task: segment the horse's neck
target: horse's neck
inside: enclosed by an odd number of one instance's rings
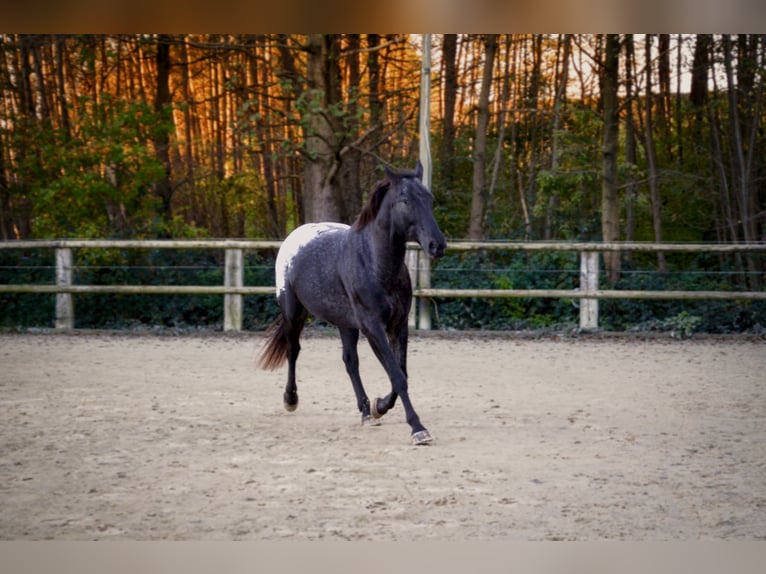
[[[380,277],[384,280],[398,276],[399,272],[404,265],[406,249],[406,238],[393,236],[386,226],[373,225],[368,228],[370,232],[369,238],[374,264]]]

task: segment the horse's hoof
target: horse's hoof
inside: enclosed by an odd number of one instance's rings
[[[380,426],[382,422],[378,419],[375,418],[371,415],[362,415],[361,422],[362,426]]]
[[[426,445],[432,442],[433,438],[426,429],[412,433],[411,438],[413,445]]]
[[[292,412],[296,410],[298,406],[298,398],[297,394],[291,394],[285,393],[283,399],[283,403],[285,408],[288,412]]]
[[[370,406],[371,406],[371,415],[374,419],[378,419],[382,417],[384,413],[380,413],[377,408],[378,401],[380,400],[379,398],[375,398],[372,402]]]

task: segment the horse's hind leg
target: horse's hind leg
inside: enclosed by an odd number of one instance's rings
[[[307,315],[306,310],[293,294],[286,294],[280,302],[285,320],[286,335],[288,344],[288,377],[283,397],[285,409],[291,412],[297,408],[298,404],[298,397],[296,379],[296,364],[300,349],[299,339],[304,326]]]
[[[285,410],[292,412],[298,407],[298,397],[295,370],[296,361],[300,351],[300,344],[297,336],[293,336],[292,331],[289,336],[290,338],[288,353],[288,378],[283,398]]]
[[[362,424],[378,424],[376,420],[372,417],[370,410],[370,403],[363,386],[359,371],[359,361],[357,348],[359,337],[359,329],[339,328],[343,349],[343,360],[348,374],[351,380],[357,401],[357,405],[361,415]]]

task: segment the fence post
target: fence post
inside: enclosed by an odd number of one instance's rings
[[[427,289],[431,288],[430,257],[423,252],[419,257],[418,274],[418,282],[419,288]],[[432,325],[431,320],[430,306],[431,302],[429,298],[425,297],[419,297],[419,307],[418,328],[422,330],[430,330]]]
[[[225,270],[224,283],[225,287],[243,287],[243,249],[226,249],[225,254]],[[240,331],[242,328],[243,310],[243,298],[241,294],[224,294],[224,331]]]
[[[72,293],[56,293],[56,310],[55,329],[74,329],[74,311]],[[55,250],[56,268],[56,286],[72,286],[72,252],[71,248],[58,248]]]
[[[418,289],[418,280],[419,248],[414,248],[408,247],[406,253],[406,264],[410,277],[413,290]],[[417,326],[417,301],[414,300],[411,305],[408,320],[408,327],[414,330]]]
[[[599,287],[599,253],[594,251],[580,252],[580,290],[587,294],[597,291]],[[585,331],[598,329],[598,299],[592,298],[580,298],[580,329]]]

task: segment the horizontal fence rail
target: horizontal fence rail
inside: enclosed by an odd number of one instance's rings
[[[242,297],[246,295],[266,295],[275,293],[275,286],[244,286],[243,252],[249,250],[278,249],[282,242],[269,240],[91,240],[68,239],[60,240],[0,241],[0,249],[55,249],[55,282],[51,284],[0,284],[0,293],[48,293],[56,296],[56,329],[70,329],[74,327],[73,294],[145,294],[224,295],[224,330],[242,330]],[[730,244],[647,243],[627,242],[602,243],[596,242],[487,242],[455,241],[448,244],[448,250],[457,251],[493,250],[537,252],[542,251],[576,252],[580,254],[580,283],[577,289],[448,289],[431,287],[430,260],[415,243],[408,244],[407,263],[417,304],[412,306],[409,323],[412,328],[431,329],[430,298],[551,298],[580,299],[580,329],[586,330],[598,329],[598,299],[766,300],[766,291],[677,291],[603,290],[599,288],[599,254],[606,252],[759,253],[766,253],[766,243]],[[168,285],[79,285],[72,282],[72,249],[205,249],[225,251],[224,284],[208,286]]]
[[[766,292],[704,291],[680,291],[672,290],[654,291],[632,290],[600,290],[588,291],[556,289],[459,289],[430,288],[415,290],[414,295],[418,297],[444,298],[554,298],[575,299],[594,298],[598,299],[667,300],[766,300]]]

